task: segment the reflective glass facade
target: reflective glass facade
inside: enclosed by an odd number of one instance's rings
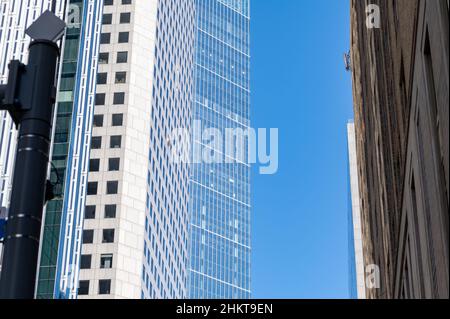
[[[250,224],[251,212],[250,189],[250,165],[243,164],[194,164],[191,169],[190,196],[191,227],[190,232],[190,258],[189,297],[198,299],[231,298],[250,298],[250,265],[251,249]],[[249,0],[196,0],[197,25],[195,67],[195,96],[193,110],[193,121],[201,121],[203,128],[213,128],[221,130],[224,135],[225,128],[236,128],[247,129],[250,125],[250,52],[249,39],[250,31]],[[204,148],[204,142],[200,136],[197,140],[194,133],[194,147]],[[214,151],[223,154],[223,150],[216,149]]]
[[[68,24],[64,41],[62,59],[60,66],[60,70],[52,149],[52,159],[51,180],[55,185],[55,199],[48,203],[43,220],[44,224],[40,254],[40,264],[38,276],[37,298],[45,299],[58,298],[75,298],[77,290],[77,281],[79,269],[84,206],[86,191],[89,152],[94,104],[95,78],[97,66],[98,46],[102,7],[102,1],[94,0],[71,0],[67,2]]]

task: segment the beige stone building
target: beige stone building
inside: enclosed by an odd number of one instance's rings
[[[358,153],[364,260],[368,281],[366,291],[368,298],[449,298],[449,292],[449,152],[449,0],[351,0],[351,52],[357,152]]]

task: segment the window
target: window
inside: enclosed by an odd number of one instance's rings
[[[105,208],[105,218],[107,219],[111,219],[116,218],[117,205],[106,205]]]
[[[92,255],[81,255],[80,262],[80,268],[83,269],[90,269],[91,267]]]
[[[109,161],[108,170],[111,171],[119,171],[120,169],[120,158],[110,158]]]
[[[99,56],[99,64],[108,64],[109,62],[109,53],[100,53]]]
[[[84,280],[80,280],[79,283],[78,291],[78,295],[89,295],[89,281]]]
[[[93,195],[97,195],[98,187],[98,182],[89,182],[88,185],[87,190],[87,194],[88,196]]]
[[[118,181],[108,181],[107,184],[107,195],[113,195],[118,194]]]
[[[105,103],[106,95],[103,93],[98,93],[97,95],[96,93],[95,100],[95,105],[101,106],[105,105]]]
[[[94,127],[103,127],[104,116],[102,115],[94,115]]]
[[[104,0],[104,5],[107,6],[112,6],[113,4],[113,0]]]
[[[91,144],[91,149],[101,149],[102,143],[102,137],[92,137]]]
[[[98,73],[97,76],[97,84],[100,85],[107,84],[107,73]]]
[[[121,13],[120,16],[120,23],[122,24],[126,24],[130,23],[131,19],[131,13]]]
[[[116,126],[122,126],[123,124],[123,114],[113,114],[112,117],[112,126],[118,127]]]
[[[89,166],[89,171],[92,172],[99,172],[100,168],[100,159],[90,159]]]
[[[119,93],[114,93],[114,97],[113,102],[114,105],[121,105],[125,103],[125,93],[123,92],[117,92]]]
[[[126,82],[126,72],[116,72],[115,77],[115,83],[118,84],[125,84]]]
[[[103,23],[104,25],[108,25],[112,24],[112,14],[103,14]]]
[[[110,139],[110,148],[114,149],[118,149],[122,147],[121,146],[122,136],[111,136]]]
[[[122,52],[118,52],[117,54],[117,58],[116,62],[120,64],[121,63],[127,63],[128,61],[128,52],[126,51]]]
[[[102,254],[100,260],[100,268],[103,269],[111,269],[112,267],[113,259],[113,255],[111,254]]]
[[[100,44],[109,44],[111,41],[111,34],[109,33],[102,33],[100,37]]]
[[[119,32],[118,41],[120,43],[128,43],[129,41],[129,32]]]
[[[83,230],[83,234],[82,239],[83,244],[91,244],[93,243],[94,231],[95,230]]]
[[[102,243],[114,243],[114,239],[115,231],[114,229],[104,229],[103,232]]]
[[[128,5],[132,4],[132,0],[122,0],[122,4],[124,5]]]
[[[96,213],[96,206],[92,205],[87,205],[85,208],[85,219],[95,219]]]
[[[109,295],[111,292],[111,280],[99,280],[99,295]]]

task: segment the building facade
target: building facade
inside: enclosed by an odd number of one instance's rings
[[[232,164],[216,163],[193,163],[190,184],[190,256],[189,297],[194,299],[229,298],[250,298],[251,229],[250,164],[232,157]],[[218,129],[224,137],[226,128],[247,130],[250,126],[250,2],[246,0],[196,0],[197,19],[196,32],[195,76],[195,93],[193,109],[193,118],[197,130]],[[212,145],[199,134],[193,133],[193,150],[210,147],[213,153],[223,155],[224,151],[218,144]]]
[[[183,298],[187,296],[188,245],[189,216],[188,211],[189,164],[171,162],[171,132],[177,128],[189,128],[191,121],[191,104],[193,88],[193,72],[195,9],[194,2],[190,0],[149,0],[145,1],[129,0],[105,0],[104,2],[95,105],[85,213],[78,293],[79,299],[90,298]]]
[[[359,171],[359,179],[364,259],[366,267],[371,264],[377,270],[366,290],[367,298],[449,298],[449,238],[448,227],[449,177],[448,172],[449,128],[448,123],[449,73],[449,2],[444,0],[428,1],[423,0],[371,1],[371,8],[368,1],[351,0],[351,49],[356,136]]]
[[[350,280],[349,284],[350,296],[353,299],[366,299],[365,271],[362,241],[361,220],[358,167],[356,144],[355,126],[353,122],[347,124],[348,144],[349,176],[349,245],[349,260]]]

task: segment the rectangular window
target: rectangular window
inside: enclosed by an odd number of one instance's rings
[[[94,205],[87,205],[85,208],[85,219],[95,219],[96,215],[96,206]]]
[[[104,229],[103,232],[102,243],[114,243],[115,230],[113,229]]]
[[[123,105],[125,102],[125,93],[121,92],[117,92],[119,93],[114,93],[113,104],[116,105]]]
[[[99,56],[99,64],[108,64],[109,62],[109,53],[100,53]]]
[[[100,280],[99,283],[99,295],[109,295],[111,292],[111,280]]]
[[[112,23],[112,14],[103,14],[103,18],[102,23],[105,25],[111,25]]]
[[[80,268],[83,269],[90,269],[91,267],[92,255],[81,255],[80,262]]]
[[[97,76],[97,83],[98,85],[102,85],[107,84],[107,73],[98,73]]]
[[[89,166],[89,171],[92,172],[99,172],[100,168],[100,159],[90,159]]]
[[[111,254],[103,254],[101,255],[100,264],[100,268],[103,269],[111,269],[113,265],[113,255]]]
[[[108,164],[108,170],[111,171],[119,171],[120,169],[120,158],[110,158]]]
[[[127,75],[126,72],[116,72],[115,77],[115,83],[118,84],[124,84],[126,83],[126,79]]]
[[[110,139],[110,148],[113,149],[119,149],[121,148],[122,136],[111,136]]]
[[[83,235],[82,240],[83,244],[91,244],[93,243],[94,231],[95,230],[83,230]]]
[[[118,52],[117,54],[117,58],[116,62],[119,64],[123,63],[127,63],[128,61],[128,52],[124,51],[125,52]]]
[[[105,218],[108,219],[112,219],[116,218],[117,205],[106,205],[105,208]]]
[[[107,184],[107,195],[114,195],[118,194],[118,181],[108,181]]]
[[[94,115],[94,119],[93,123],[94,127],[103,127],[104,117],[103,115]]]
[[[84,296],[85,295],[89,295],[89,286],[90,282],[86,280],[80,280],[79,283],[78,291],[78,295]]]
[[[91,142],[91,149],[95,150],[96,149],[101,149],[102,145],[102,137],[92,137]]]
[[[97,195],[98,189],[98,182],[88,182],[87,193],[88,196]]]
[[[98,93],[97,95],[96,93],[95,100],[95,105],[100,106],[104,106],[105,104],[106,95],[103,93]]]
[[[111,33],[102,33],[100,37],[100,44],[110,44],[111,40]]]
[[[120,16],[120,24],[126,24],[130,23],[131,19],[131,13],[127,12],[128,13],[121,13]]]
[[[113,127],[122,126],[123,124],[123,114],[113,114],[112,117],[112,125]]]
[[[128,43],[129,41],[129,32],[119,32],[118,38],[118,42],[121,43]]]

